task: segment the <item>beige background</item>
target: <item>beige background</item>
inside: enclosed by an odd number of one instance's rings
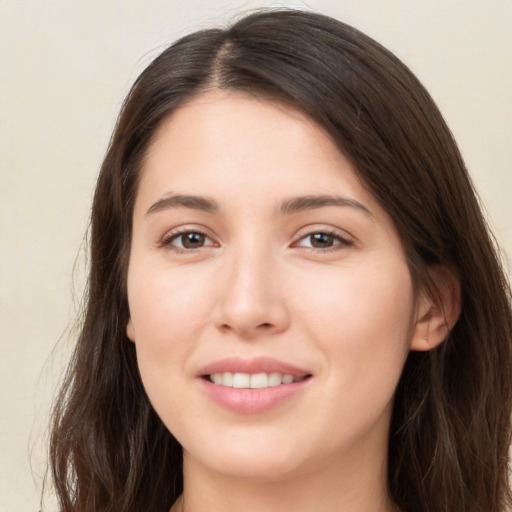
[[[208,0],[88,0],[0,0],[0,401],[0,512],[37,511],[44,467],[45,423],[53,390],[71,343],[68,327],[73,321],[83,282],[84,259],[80,247],[86,227],[94,182],[120,103],[137,74],[168,42],[194,29],[224,21],[246,9],[271,4],[267,2]],[[512,0],[309,0],[308,6],[357,26],[399,55],[416,73],[434,96],[456,136],[489,214],[490,221],[503,248],[512,255],[512,219],[510,204],[512,197]],[[281,2],[272,5],[300,6],[303,2]],[[60,338],[61,342],[50,360],[51,351]]]

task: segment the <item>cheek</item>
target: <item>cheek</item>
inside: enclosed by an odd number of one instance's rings
[[[197,346],[204,323],[206,303],[204,299],[209,295],[204,286],[205,280],[190,279],[186,272],[170,272],[167,268],[143,266],[143,272],[134,264],[130,270],[128,277],[128,296],[139,369],[143,383],[151,400],[157,409],[161,401],[173,400],[179,396],[171,391],[179,385],[177,378],[187,367],[187,362]]]
[[[145,345],[150,345],[156,350],[166,350],[170,344],[174,345],[180,341],[187,342],[187,338],[193,338],[196,330],[200,328],[203,317],[202,313],[207,305],[205,300],[208,295],[208,291],[205,285],[208,279],[190,279],[186,271],[182,272],[171,272],[167,269],[157,268],[149,269],[144,266],[144,272],[138,272],[136,267],[132,267],[128,281],[128,296],[130,308],[130,314],[135,333],[136,342]]]
[[[381,398],[392,395],[409,350],[411,323],[414,312],[414,294],[408,269],[405,264],[397,267],[375,266],[368,270],[358,268],[355,272],[344,271],[324,281],[327,285],[324,290],[309,294],[310,299],[302,310],[302,318],[309,335],[322,349],[325,364],[329,369],[329,378],[341,389],[360,397],[360,393],[382,394]],[[309,284],[318,287],[317,281]]]
[[[176,418],[170,411],[188,410],[192,407],[191,400],[183,391],[183,371],[187,372],[187,363],[197,346],[204,323],[206,302],[200,298],[208,295],[203,281],[190,279],[186,272],[170,272],[168,268],[147,265],[138,266],[134,261],[128,275],[128,296],[139,370],[143,384],[149,398],[155,409],[169,428],[175,426]]]

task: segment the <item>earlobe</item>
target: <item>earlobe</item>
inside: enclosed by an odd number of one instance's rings
[[[131,322],[131,318],[130,317],[127,323],[126,332],[128,338],[133,342],[135,341],[135,335],[132,320]]]
[[[420,293],[417,306],[417,314],[410,349],[417,351],[428,351],[440,345],[446,338],[458,319],[461,307],[460,284],[458,277],[446,267],[433,267],[429,271],[431,287],[425,287]]]

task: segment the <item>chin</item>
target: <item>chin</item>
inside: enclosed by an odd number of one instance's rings
[[[184,457],[185,465],[191,465],[200,464],[206,470],[231,478],[250,480],[256,482],[276,482],[284,480],[295,474],[300,473],[302,468],[306,466],[304,450],[299,447],[274,440],[258,438],[246,439],[233,437],[227,444],[216,442],[203,442],[199,449],[190,451],[184,448]]]

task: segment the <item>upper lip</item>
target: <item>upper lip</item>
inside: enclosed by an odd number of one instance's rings
[[[310,375],[310,372],[293,365],[270,357],[261,356],[252,358],[228,357],[214,361],[202,367],[198,373],[199,376],[203,376],[226,372],[255,374],[260,373],[270,373],[275,372],[283,374],[289,374],[298,377]]]

